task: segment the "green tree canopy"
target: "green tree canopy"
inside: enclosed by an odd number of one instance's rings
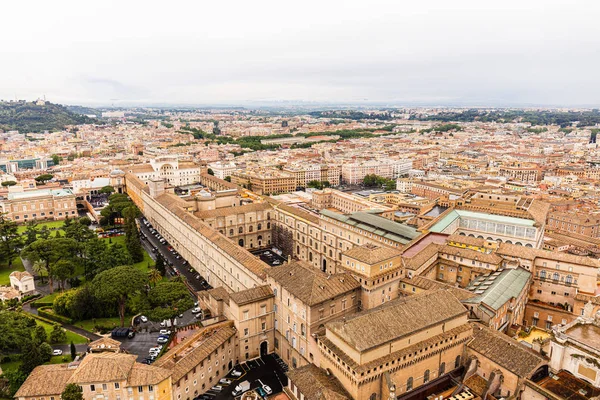
[[[159,282],[154,288],[150,289],[148,296],[148,301],[151,308],[147,313],[151,320],[159,321],[167,319],[171,321],[186,310],[192,307],[194,303],[189,291],[184,283],[173,281]]]
[[[16,181],[8,180],[9,181],[5,181],[0,184],[4,187],[14,186],[18,183]]]
[[[109,194],[109,195],[114,193],[115,191],[113,187],[108,185],[103,187],[99,190],[99,193],[104,194]]]
[[[48,239],[39,239],[34,242],[23,249],[22,254],[23,257],[33,262],[38,261],[38,260],[44,263],[48,274],[49,280],[50,291],[53,292],[53,279],[55,275],[53,268],[55,263],[61,260],[73,261],[79,246],[75,240],[70,238],[50,238]]]
[[[22,237],[18,232],[18,227],[15,222],[5,218],[3,214],[0,214],[0,263],[6,262],[10,268],[12,266],[12,262],[19,254],[20,249],[23,243],[22,241]]]
[[[42,174],[36,177],[35,178],[36,182],[43,184],[51,180],[54,176],[51,174]]]
[[[69,383],[65,388],[62,394],[61,395],[61,399],[64,400],[83,400],[83,392],[80,386],[74,383]]]
[[[97,275],[92,282],[97,297],[106,302],[113,302],[117,304],[120,318],[121,326],[124,326],[124,320],[127,300],[138,292],[142,290],[147,282],[147,278],[146,274],[138,269],[131,266],[120,266],[102,272]]]

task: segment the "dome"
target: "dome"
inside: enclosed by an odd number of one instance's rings
[[[110,176],[121,176],[125,175],[125,172],[119,169],[116,169],[110,172]]]

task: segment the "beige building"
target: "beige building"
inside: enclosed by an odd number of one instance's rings
[[[328,275],[314,268],[305,262],[293,262],[272,269],[267,272],[267,281],[275,295],[275,351],[292,369],[310,363],[319,364],[319,353],[314,334],[322,330],[327,322],[354,314],[358,309],[360,290],[360,285],[350,274],[344,273]]]
[[[171,372],[172,400],[191,400],[213,386],[231,370],[236,360],[236,337],[237,331],[230,321],[206,327],[199,332],[183,341],[171,349],[154,363],[154,367]]]
[[[355,399],[382,399],[407,393],[461,366],[464,346],[471,337],[472,328],[467,321],[467,309],[448,291],[440,290],[397,299],[376,308],[349,316],[344,319],[326,324],[326,333],[317,338],[321,357],[320,367],[331,370],[348,393]]]
[[[292,192],[296,190],[297,185],[297,181],[294,175],[275,169],[260,168],[260,169],[240,171],[235,171],[231,177],[234,184],[247,188],[260,195],[265,195]]]
[[[34,220],[59,220],[77,216],[76,197],[70,189],[37,189],[35,190],[9,192],[6,198],[0,198],[0,212],[5,214],[6,218],[19,223]]]
[[[19,400],[59,400],[61,394],[70,382],[79,385],[83,390],[83,399],[88,400],[104,399],[125,400],[133,397],[158,400],[170,400],[174,398],[171,391],[171,370],[155,366],[151,366],[136,362],[137,355],[110,352],[87,354],[80,363],[45,365],[37,366],[16,393],[15,398]]]

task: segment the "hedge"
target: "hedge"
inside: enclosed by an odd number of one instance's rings
[[[36,308],[43,307],[52,307],[53,305],[53,301],[47,302],[49,301],[44,301],[38,300],[31,303],[31,306]]]
[[[38,309],[38,315],[59,323],[64,324],[72,324],[73,320],[67,317],[66,317],[53,313],[51,307],[42,307]]]
[[[57,322],[48,318],[43,317],[38,315],[32,314],[30,314],[31,317],[42,322],[52,325],[57,325]]]

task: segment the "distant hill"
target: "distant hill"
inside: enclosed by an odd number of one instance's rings
[[[63,130],[67,125],[74,125],[97,122],[93,119],[73,112],[69,110],[64,106],[47,102],[30,102],[21,101],[17,102],[0,102],[0,131],[17,130],[22,133],[53,131]]]
[[[98,109],[87,107],[76,105],[67,105],[66,108],[70,111],[77,114],[86,115],[96,115],[97,117],[101,117],[102,111]]]

